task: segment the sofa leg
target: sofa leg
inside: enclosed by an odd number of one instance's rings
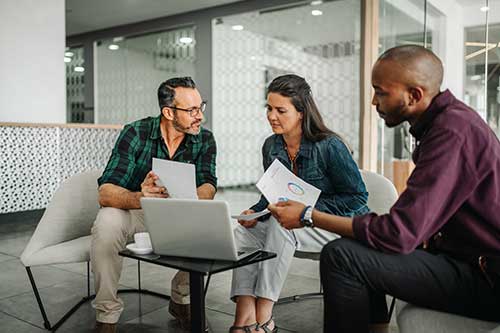
[[[47,315],[45,311],[44,306],[39,293],[30,267],[25,267],[36,299],[41,313],[43,318],[44,323],[43,327],[47,330],[54,332],[75,312],[79,309],[80,306],[89,301],[95,299],[95,294],[91,295],[90,292],[90,264],[91,263],[87,262],[87,296],[84,297],[78,302],[67,312],[63,316],[57,323],[52,326],[49,321]],[[161,298],[166,300],[170,300],[170,296],[145,289],[142,289],[141,282],[140,263],[138,266],[138,289],[124,289],[118,290],[118,293],[134,293],[145,294]]]
[[[47,330],[51,330],[51,326],[46,314],[43,304],[41,299],[31,271],[30,267],[26,267],[26,269],[31,285],[37,301],[40,310],[44,321],[44,326]]]

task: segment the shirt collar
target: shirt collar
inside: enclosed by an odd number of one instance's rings
[[[429,128],[436,117],[443,111],[445,106],[455,102],[455,97],[448,89],[443,92],[439,93],[433,100],[425,112],[419,117],[414,125],[410,127],[410,133],[417,139],[415,140],[420,140],[425,133]]]
[[[151,125],[150,135],[150,139],[155,140],[159,139],[162,137],[160,125],[161,121],[161,115],[158,116],[153,118]],[[199,134],[197,135],[186,134],[186,140],[187,142],[196,143],[200,141],[202,129],[201,129]]]
[[[301,141],[300,149],[298,154],[306,158],[311,158],[313,143],[305,138],[306,137],[302,136]],[[286,145],[282,135],[276,135],[276,140],[275,138],[274,144],[273,155],[278,155],[282,153],[284,157],[288,157],[285,149]]]

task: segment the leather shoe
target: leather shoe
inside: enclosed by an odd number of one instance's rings
[[[96,324],[94,331],[96,333],[117,333],[117,324],[109,323],[102,323],[97,321]]]
[[[181,328],[185,330],[190,330],[191,328],[191,321],[190,304],[179,304],[171,300],[170,300],[168,312],[176,319],[177,319],[179,323]]]

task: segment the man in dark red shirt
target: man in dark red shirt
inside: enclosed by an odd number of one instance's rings
[[[313,225],[339,234],[346,237],[327,244],[322,251],[320,268],[325,294],[324,332],[368,332],[370,325],[389,321],[384,294],[424,307],[490,321],[500,321],[500,144],[496,136],[476,112],[455,98],[448,90],[440,93],[443,73],[442,63],[431,51],[419,46],[410,45],[389,49],[377,60],[372,72],[372,82],[375,92],[372,102],[388,127],[393,127],[407,120],[411,126],[410,132],[418,142],[412,157],[416,166],[407,183],[407,187],[387,215],[379,215],[372,213],[352,218],[340,217],[312,210]],[[302,204],[288,201],[269,206],[270,210],[285,228],[290,229],[310,225],[299,220],[310,215]]]

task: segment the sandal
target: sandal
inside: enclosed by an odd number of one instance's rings
[[[278,332],[278,328],[276,325],[276,323],[274,323],[275,325],[273,329],[272,330],[268,327],[270,323],[274,321],[274,319],[271,315],[271,318],[265,323],[261,325],[258,325],[257,331],[258,330],[261,328],[266,333],[276,333]]]
[[[258,330],[259,328],[258,322],[253,324],[244,326],[231,326],[229,330],[229,333],[233,332],[237,330],[241,330],[245,333],[251,333],[252,331],[252,329]]]

